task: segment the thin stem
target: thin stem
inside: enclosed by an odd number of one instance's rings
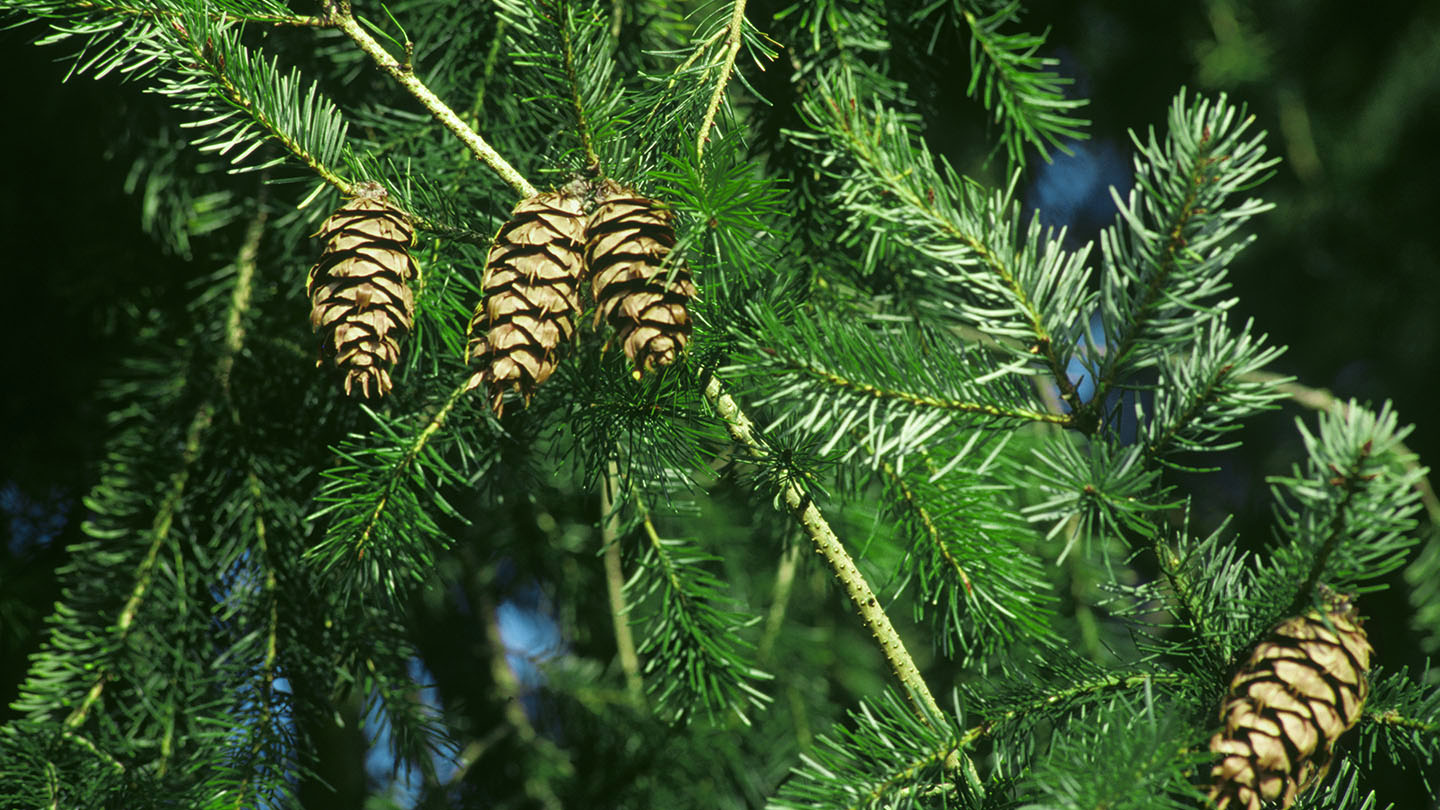
[[[1126,676],[1111,676],[1076,684],[1071,687],[1040,695],[1024,704],[1001,713],[987,722],[966,731],[959,739],[960,746],[969,745],[984,737],[988,737],[1004,724],[1033,712],[1048,710],[1052,707],[1078,698],[1111,690],[1120,690],[1143,686],[1146,682],[1180,684],[1185,679],[1178,673],[1143,673]]]
[[[461,398],[469,390],[468,379],[454,389],[440,408],[416,437],[404,454],[392,468],[391,483],[400,481],[409,467],[419,456],[428,442],[440,429],[451,411]],[[363,556],[365,547],[378,523],[380,517],[389,502],[390,492],[388,487],[387,491],[380,496],[365,523],[356,544],[359,555]]]
[[[356,20],[351,12],[349,0],[328,0],[325,5],[327,17],[348,36],[381,68],[420,102],[435,118],[458,138],[505,182],[524,198],[534,196],[538,191],[477,133],[463,121],[422,82],[417,78],[409,65],[402,65],[383,48]]]
[[[506,26],[505,18],[498,18],[496,24],[496,29],[483,63],[483,71],[475,93],[475,97],[468,115],[469,119],[475,122],[474,126],[478,127],[479,118],[483,108],[486,93],[494,74],[501,46],[504,40],[504,33]]]
[[[245,337],[245,327],[244,318],[248,310],[252,296],[260,246],[268,216],[266,205],[268,201],[268,171],[259,182],[255,200],[256,212],[249,223],[235,264],[236,270],[235,286],[232,291],[230,309],[226,319],[224,351],[217,362],[216,374],[222,394],[227,400],[231,399],[230,378],[235,359],[242,347]],[[232,418],[237,418],[234,412],[232,402]]]
[[[1065,414],[1035,411],[1023,408],[1008,408],[985,403],[936,397],[893,388],[886,388],[850,379],[839,374],[800,362],[784,361],[783,365],[812,377],[828,385],[870,396],[877,399],[898,401],[912,406],[970,414],[976,414],[1000,418],[1010,418],[1033,422],[1049,423],[1065,426],[1070,424],[1072,418]]]
[[[636,646],[630,624],[624,594],[624,578],[619,540],[619,511],[616,496],[619,484],[618,464],[612,459],[607,462],[607,468],[601,487],[602,541],[604,545],[604,563],[609,603],[620,662],[626,677],[627,690],[636,708],[645,706],[644,688]]]
[[[728,29],[721,28],[697,46],[687,59],[678,66],[673,72],[665,87],[665,93],[669,92],[679,80],[679,75],[691,67],[708,48],[724,37]],[[649,131],[651,123],[664,101],[663,97],[656,101],[647,114],[639,129],[643,131]],[[710,68],[706,67],[705,73],[708,74]]]
[[[1440,723],[1433,718],[1426,718],[1414,717],[1401,714],[1398,710],[1391,709],[1381,712],[1366,712],[1363,716],[1364,720],[1380,725],[1392,726],[1404,729],[1428,733],[1440,731]]]
[[[726,30],[726,45],[719,78],[708,105],[697,136],[697,158],[703,155],[706,142],[732,73],[735,61],[742,44],[742,34],[746,0],[734,0],[731,19]]]
[[[574,55],[573,40],[571,33],[571,7],[566,3],[564,16],[559,22],[562,40],[562,52],[563,64],[570,91],[570,98],[576,118],[576,128],[580,137],[588,166],[597,167],[601,164],[594,147],[591,127],[585,111],[580,91],[580,82]]]
[[[973,585],[967,573],[941,535],[930,512],[903,478],[889,462],[883,462],[880,470],[901,496],[905,504],[920,522],[932,546],[939,552],[946,563],[954,572],[961,582],[967,597],[973,593]]]
[[[780,483],[780,496],[842,585],[866,626],[876,639],[887,662],[908,693],[912,702],[925,718],[943,715],[917,667],[876,596],[837,536],[811,498],[793,480]],[[755,432],[754,424],[730,395],[726,393],[718,377],[711,373],[705,383],[704,395],[725,424],[732,438],[747,449],[753,458],[765,459],[771,452]]]
[[[1320,585],[1321,578],[1330,558],[1344,537],[1343,529],[1349,521],[1356,493],[1360,490],[1361,472],[1370,454],[1368,443],[1358,456],[1351,461],[1350,467],[1338,476],[1337,485],[1343,488],[1343,494],[1330,520],[1319,548],[1312,556],[1308,576],[1302,581],[1288,614],[1300,613],[1310,602],[1312,591]]]

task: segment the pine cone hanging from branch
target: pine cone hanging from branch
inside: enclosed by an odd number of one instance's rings
[[[414,299],[408,283],[419,276],[418,268],[408,251],[414,231],[405,214],[389,203],[387,190],[376,182],[357,184],[355,197],[335,211],[322,225],[316,235],[327,240],[323,253],[308,275],[307,292],[312,301],[311,326],[322,333],[320,365],[329,360],[345,373],[344,388],[347,395],[356,389],[366,397],[384,397],[392,388],[389,370],[400,358],[400,342],[413,327]]]
[[[1220,810],[1232,807],[1259,810],[1263,801],[1279,801],[1281,809],[1290,807],[1298,795],[1321,781],[1329,770],[1337,739],[1358,721],[1369,691],[1367,677],[1372,649],[1348,599],[1330,594],[1324,614],[1317,610],[1278,623],[1253,651],[1246,665],[1236,674],[1220,711],[1224,729],[1211,739],[1210,750],[1225,756],[1213,769],[1210,797]]]
[[[635,367],[636,377],[652,368],[673,364],[687,343],[692,328],[686,305],[697,293],[687,266],[664,267],[665,260],[676,242],[670,212],[656,202],[608,180],[600,189],[597,208],[589,216],[586,231],[585,261],[597,307],[596,322],[607,321],[616,329],[616,338]]]
[[[573,339],[575,313],[579,311],[578,286],[581,273],[584,220],[580,200],[564,191],[545,192],[518,202],[510,219],[501,229],[490,251],[482,284],[484,297],[472,316],[468,331],[468,356],[475,369],[468,387],[487,385],[496,415],[503,413],[503,396],[506,390],[518,391],[527,403],[537,387],[548,379],[558,366],[560,345]]]

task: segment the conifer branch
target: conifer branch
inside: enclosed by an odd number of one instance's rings
[[[967,596],[973,594],[973,583],[964,568],[956,558],[947,541],[943,539],[928,509],[919,500],[913,490],[891,464],[884,462],[880,469],[890,484],[901,496],[904,503],[920,522],[929,539],[931,546],[940,553],[945,563],[961,582]]]
[[[118,5],[66,4],[49,13],[50,17],[89,9],[147,21],[150,30],[113,33],[114,25],[92,31],[79,26],[70,31],[53,22],[57,32],[48,42],[83,34],[109,33],[122,41],[103,44],[98,55],[75,67],[79,70],[94,70],[98,76],[115,70],[138,78],[158,73],[157,89],[182,111],[208,113],[210,117],[190,125],[201,129],[201,135],[190,140],[198,150],[222,153],[241,147],[231,164],[239,164],[267,139],[276,141],[283,150],[344,196],[354,196],[356,186],[335,164],[345,144],[345,122],[338,110],[311,85],[308,92],[301,92],[297,71],[282,77],[275,65],[241,43],[229,27],[251,20],[249,16],[191,9],[160,9]],[[416,227],[472,243],[488,245],[489,238],[406,212]],[[281,21],[318,28],[339,26],[333,17],[318,18],[264,18],[259,21]],[[245,125],[231,120],[238,111],[249,121]],[[257,138],[251,125],[264,134]]]
[[[1109,692],[1127,690],[1150,683],[1179,685],[1185,683],[1185,678],[1177,673],[1147,673],[1126,675],[1111,675],[1079,682],[1070,687],[1041,693],[967,730],[958,740],[959,746],[968,746],[983,738],[993,735],[1005,724],[1024,718],[1031,714],[1047,714],[1081,699],[1090,698]]]
[[[192,469],[201,453],[203,440],[218,410],[217,398],[229,395],[228,382],[236,357],[243,348],[244,338],[243,320],[250,306],[259,242],[266,218],[262,196],[260,209],[252,220],[237,257],[235,281],[225,320],[226,324],[221,352],[215,361],[209,381],[219,390],[211,390],[194,411],[186,431],[179,467],[171,477],[168,489],[155,513],[150,529],[151,541],[134,576],[134,585],[115,623],[116,643],[123,646],[151,585],[161,549],[169,540],[170,532],[179,514]],[[65,731],[73,731],[83,725],[91,709],[100,698],[113,672],[102,666],[83,698],[63,722]],[[182,574],[185,567],[182,560],[176,575]]]
[[[1308,571],[1299,588],[1289,613],[1299,614],[1309,607],[1313,599],[1312,594],[1319,584],[1332,555],[1345,537],[1348,525],[1351,521],[1355,498],[1360,488],[1364,486],[1364,474],[1372,449],[1368,444],[1360,449],[1352,463],[1344,470],[1332,470],[1336,475],[1326,483],[1343,491],[1341,498],[1334,506],[1334,511],[1316,550],[1312,556]]]
[[[1420,717],[1407,715],[1393,709],[1389,709],[1381,711],[1366,711],[1362,716],[1365,721],[1381,726],[1386,726],[1425,733],[1435,733],[1440,732],[1440,719],[1433,717]]]
[[[469,389],[467,380],[454,389],[421,431],[413,438],[403,453],[391,468],[387,477],[388,485],[385,491],[379,496],[368,517],[361,525],[355,544],[357,558],[363,557],[372,534],[375,530],[390,500],[390,494],[394,487],[400,486],[411,465],[419,458],[429,440],[442,428],[449,413]]]
[[[696,144],[697,158],[703,155],[710,131],[723,99],[737,57],[742,45],[742,34],[746,4],[746,0],[732,0],[733,6],[731,18],[726,30],[726,43],[718,80],[707,107],[698,132]]]
[[[268,14],[239,14],[231,11],[210,12],[210,20],[219,23],[255,23],[287,27],[333,28],[330,20],[322,16]],[[93,0],[74,0],[66,5],[75,9],[91,11],[122,17],[136,17],[150,19],[177,19],[179,14],[168,9],[138,6],[122,3],[110,3]]]
[[[838,77],[839,91],[824,82],[817,86],[818,104],[808,104],[807,110],[812,119],[842,145],[864,175],[863,183],[885,200],[880,205],[897,207],[900,212],[886,217],[906,227],[916,251],[951,264],[977,263],[987,271],[987,283],[1002,296],[1024,327],[1028,354],[1045,366],[1071,411],[1069,426],[1089,427],[1074,421],[1083,404],[1067,370],[1068,357],[1062,357],[1044,309],[1021,281],[1018,262],[1026,258],[1035,263],[1040,258],[1003,254],[992,241],[1002,234],[969,230],[956,216],[982,213],[988,204],[970,185],[952,175],[938,176],[927,146],[912,144],[907,130],[892,111],[876,106],[874,120],[861,108],[853,77],[846,73]],[[1003,194],[991,207],[991,220],[1008,215],[1012,202]],[[988,228],[1018,227],[1018,223],[989,222]],[[912,159],[896,164],[895,153],[911,155]],[[860,207],[846,194],[847,204]],[[942,244],[928,245],[926,240],[938,240]],[[1028,238],[1038,238],[1038,230]]]
[[[1152,550],[1177,602],[1180,621],[1194,628],[1202,637],[1219,661],[1226,661],[1227,655],[1221,640],[1201,631],[1201,619],[1204,609],[1203,603],[1197,594],[1190,574],[1186,569],[1186,562],[1171,545],[1165,542],[1157,535],[1152,546]],[[1188,532],[1188,511],[1185,528]]]
[[[989,16],[981,17],[968,7],[961,12],[971,36],[970,61],[972,77],[966,92],[972,98],[978,98],[1003,128],[1002,142],[1016,165],[1025,165],[1025,143],[1034,146],[1044,160],[1049,161],[1047,144],[1069,154],[1066,141],[1084,139],[1087,120],[1070,117],[1069,112],[1088,103],[1085,99],[1067,99],[1063,88],[1073,81],[1047,69],[1059,64],[1057,59],[1037,56],[1045,41],[1045,35],[1005,34],[1000,31],[1001,25],[1018,19],[1022,4],[1016,0],[994,10]]]
[[[889,400],[916,407],[998,418],[1068,426],[1072,420],[1068,415],[1001,406],[980,402],[930,396],[925,394],[879,386],[851,379],[834,372],[800,363],[787,362],[785,365],[834,387],[882,400]]]
[[[538,191],[475,131],[462,120],[415,75],[410,64],[402,65],[383,48],[354,18],[349,0],[325,0],[326,16],[366,53],[375,63],[413,96],[443,125],[465,144],[473,154],[488,166],[508,185],[524,198],[534,196]]]
[[[1119,213],[1116,223],[1102,232],[1100,239],[1104,260],[1100,297],[1106,354],[1095,369],[1095,395],[1086,406],[1092,422],[1099,422],[1112,389],[1128,383],[1136,372],[1167,360],[1165,355],[1187,339],[1194,346],[1211,342],[1209,359],[1229,351],[1242,369],[1278,352],[1221,334],[1221,316],[1235,301],[1215,299],[1228,288],[1227,266],[1254,237],[1237,237],[1237,232],[1250,218],[1273,207],[1255,197],[1239,197],[1264,180],[1278,159],[1265,157],[1264,133],[1248,134],[1255,118],[1224,98],[1187,100],[1183,90],[1173,99],[1163,140],[1152,130],[1145,142],[1132,132],[1137,151],[1134,186],[1125,200],[1112,191]]]
[[[1349,413],[1351,404],[1339,399],[1329,390],[1305,385],[1288,376],[1272,372],[1256,370],[1243,375],[1245,380],[1271,385],[1301,406],[1320,412],[1331,413],[1342,417]],[[1440,500],[1424,469],[1420,464],[1417,455],[1402,442],[1396,442],[1395,447],[1397,454],[1403,458],[1406,468],[1415,478],[1415,486],[1432,524],[1440,525]]]
[[[115,48],[108,61],[93,60],[86,64],[102,73],[115,69],[141,76],[158,70],[166,61],[174,72],[158,81],[160,92],[175,99],[175,106],[190,110],[213,108],[216,94],[253,121],[270,137],[328,183],[349,195],[353,187],[311,147],[325,148],[325,143],[280,125],[274,117],[275,105],[262,104],[257,95],[276,88],[287,94],[297,89],[275,75],[274,67],[257,58],[223,27],[235,22],[235,17],[222,13],[202,12],[182,13],[178,11],[122,6],[93,5],[88,3],[66,8],[66,12],[88,8],[146,19],[160,37],[142,47]],[[208,134],[194,142],[201,150],[214,149],[223,153],[243,141],[247,129],[232,127],[218,128],[233,113],[223,111],[203,123],[221,134]],[[314,96],[313,91],[305,111],[325,134],[330,134],[332,121],[323,120],[336,112],[329,104]],[[239,163],[260,144],[257,140],[231,161]],[[238,69],[247,73],[244,87],[231,74]],[[206,86],[194,81],[203,77]],[[125,65],[126,59],[139,60]]]
[[[354,196],[356,186],[344,178],[282,130],[262,111],[257,108],[245,93],[227,76],[223,70],[217,67],[215,74],[215,79],[229,100],[250,116],[265,129],[288,151],[319,177],[346,196]]]
[[[793,480],[780,483],[779,495],[840,582],[868,628],[879,644],[883,655],[918,711],[933,717],[942,714],[915,663],[868,583],[812,499]],[[770,453],[764,442],[756,435],[754,424],[724,388],[718,377],[707,373],[703,393],[724,423],[732,438],[758,460],[766,459]]]
[[[1102,403],[1143,334],[1146,325],[1156,313],[1158,307],[1168,303],[1167,288],[1171,276],[1177,272],[1181,255],[1187,247],[1186,234],[1195,218],[1198,197],[1203,186],[1210,182],[1208,168],[1217,160],[1205,152],[1213,135],[1207,131],[1202,137],[1200,148],[1193,156],[1184,176],[1186,192],[1172,219],[1164,224],[1165,241],[1160,249],[1161,261],[1150,275],[1143,291],[1134,305],[1134,317],[1125,324],[1126,330],[1121,340],[1112,347],[1107,345],[1107,369],[1096,381],[1096,394],[1090,407],[1099,407],[1095,403]]]
[[[1375,588],[1363,584],[1403,566],[1414,543],[1415,516],[1421,509],[1415,483],[1419,472],[1406,466],[1396,448],[1411,429],[1400,426],[1388,402],[1376,412],[1353,404],[1341,414],[1321,413],[1314,433],[1299,419],[1295,420],[1308,456],[1303,468],[1295,464],[1291,475],[1268,479],[1276,500],[1280,534],[1289,541],[1274,551],[1275,566],[1265,573],[1274,586],[1293,596],[1293,602],[1280,615],[1295,615],[1310,607],[1313,591],[1322,584],[1341,592],[1355,594]]]
[[[261,177],[256,194],[256,212],[249,222],[236,263],[236,277],[225,327],[224,353],[217,363],[217,376],[222,395],[230,405],[231,420],[238,424],[240,418],[229,382],[235,359],[243,347],[245,336],[245,319],[253,292],[258,255],[268,216],[268,172]],[[265,499],[258,479],[253,469],[246,472],[246,483],[253,513],[253,528],[258,546],[258,554],[265,571],[262,582],[263,599],[268,605],[265,628],[265,654],[260,667],[261,687],[259,699],[261,718],[257,728],[270,729],[272,721],[271,705],[277,656],[278,610],[277,579],[273,562],[270,558],[267,529],[262,510]],[[246,770],[235,793],[235,810],[242,808],[256,771]],[[263,749],[264,736],[257,733],[248,753],[253,760]]]
[[[665,102],[666,97],[675,86],[684,72],[690,69],[703,54],[712,46],[723,38],[728,32],[728,27],[721,27],[708,37],[697,45],[688,57],[673,71],[664,88],[664,92],[658,95],[657,99],[651,106],[639,128],[641,132],[649,130],[652,122]],[[707,68],[704,73],[709,73]]]
[[[738,607],[725,590],[725,583],[706,570],[705,565],[719,559],[685,540],[660,537],[642,493],[632,478],[631,499],[649,548],[627,586],[638,592],[633,603],[654,606],[647,616],[649,629],[638,653],[646,658],[644,670],[649,673],[657,711],[677,721],[691,715],[693,705],[702,704],[714,717],[719,712],[729,713],[746,725],[750,725],[749,707],[762,707],[771,699],[752,685],[752,681],[772,677],[752,665],[742,653],[752,645],[738,633],[757,619]]]
[[[263,602],[269,603],[265,618],[265,651],[260,667],[261,688],[259,698],[260,717],[257,728],[270,729],[274,721],[272,709],[278,652],[279,603],[276,567],[271,557],[266,524],[259,509],[265,498],[258,477],[252,471],[247,473],[246,482],[255,512],[253,529],[256,537],[258,555],[265,569],[262,585]],[[235,793],[234,810],[242,810],[250,797],[247,790],[254,780],[256,771],[252,769],[246,771]],[[252,759],[258,756],[263,749],[264,737],[258,733],[248,752]]]

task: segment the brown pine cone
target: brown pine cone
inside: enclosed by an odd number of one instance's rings
[[[597,306],[596,323],[607,320],[616,330],[616,339],[634,364],[636,377],[652,368],[673,364],[687,343],[692,328],[686,305],[697,293],[687,266],[665,267],[664,263],[676,241],[670,212],[656,202],[608,180],[599,191],[597,208],[590,215],[586,229],[585,262]]]
[[[1372,649],[1348,598],[1330,595],[1325,613],[1317,610],[1279,622],[1255,648],[1245,666],[1235,675],[1219,716],[1225,728],[1211,739],[1210,750],[1224,756],[1212,771],[1211,797],[1219,810],[1235,807],[1259,810],[1263,801],[1278,801],[1281,808],[1289,808],[1299,794],[1321,781],[1329,770],[1337,739],[1358,721],[1369,691],[1367,677]]]
[[[389,370],[400,357],[400,342],[413,327],[414,298],[408,284],[420,274],[408,251],[413,239],[413,229],[406,216],[389,202],[387,190],[376,182],[358,183],[355,196],[326,219],[316,235],[327,240],[321,256],[308,275],[307,292],[312,302],[311,327],[322,332],[321,365],[328,359],[345,373],[344,388],[347,395],[357,387],[364,397],[386,395],[392,388]]]
[[[548,379],[558,366],[560,347],[574,337],[574,314],[579,311],[578,285],[581,272],[584,219],[580,201],[568,192],[554,191],[535,195],[516,204],[510,219],[500,230],[489,253],[482,286],[484,297],[472,316],[468,331],[468,353],[471,365],[477,367],[468,383],[471,388],[486,384],[497,416],[503,413],[503,395],[508,389],[519,392],[527,404],[537,387]]]

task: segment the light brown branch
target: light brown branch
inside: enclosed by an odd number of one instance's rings
[[[793,481],[781,482],[779,495],[840,582],[867,627],[876,639],[887,662],[908,693],[912,702],[924,717],[943,715],[904,644],[868,583],[812,499]],[[705,382],[704,395],[725,424],[732,438],[758,460],[766,459],[771,453],[755,432],[753,423],[731,396],[724,389],[718,377],[710,374]]]
[[[505,182],[523,197],[534,196],[538,191],[477,133],[464,122],[419,79],[408,64],[402,65],[383,48],[354,18],[348,0],[327,0],[325,6],[327,18],[338,28],[345,32],[374,62],[421,103],[438,121],[448,129]]]
[[[697,157],[702,156],[712,126],[733,71],[735,61],[742,44],[742,35],[746,0],[734,0],[731,19],[726,30],[726,45],[719,78],[708,105],[697,136]]]

